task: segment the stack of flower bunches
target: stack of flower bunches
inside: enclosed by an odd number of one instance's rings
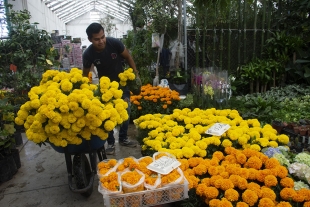
[[[289,137],[283,134],[278,135],[276,130],[270,125],[266,125],[261,128],[260,122],[256,119],[243,120],[238,111],[229,109],[223,110],[210,109],[204,110],[197,108],[193,110],[187,108],[183,109],[175,109],[171,115],[153,114],[148,114],[140,117],[134,121],[139,130],[139,134],[145,136],[138,139],[143,140],[142,151],[151,153],[158,151],[167,152],[172,154],[179,158],[190,158],[195,156],[202,157],[210,156],[216,151],[221,151],[226,147],[234,147],[238,149],[246,149],[248,148],[260,151],[262,147],[276,147],[279,145],[287,145],[289,141]],[[223,123],[232,126],[225,133],[220,136],[212,136],[205,133],[214,123]]]
[[[41,143],[48,141],[52,143],[56,146],[60,146],[64,147],[68,144],[74,144],[78,145],[82,143],[83,139],[90,140],[92,135],[98,136],[103,140],[108,137],[108,133],[114,129],[116,125],[122,124],[129,117],[126,109],[128,105],[125,101],[121,99],[123,92],[118,89],[119,83],[114,81],[110,83],[110,79],[106,77],[101,77],[99,85],[89,84],[88,78],[82,76],[82,71],[76,68],[72,68],[70,73],[53,70],[49,70],[44,73],[39,86],[33,87],[28,94],[30,100],[21,106],[14,123],[20,125],[24,125],[28,139],[36,143]]]
[[[283,207],[298,206],[310,206],[310,189],[303,188],[298,190],[294,189],[294,181],[290,176],[286,167],[281,165],[276,158],[270,158],[262,153],[251,149],[238,150],[232,147],[226,147],[223,152],[219,151],[213,153],[212,159],[204,159],[199,157],[195,157],[188,159],[178,159],[182,163],[180,167],[184,172],[185,176],[189,182],[189,189],[194,188],[196,193],[202,200],[206,204],[211,207],[226,206],[235,206],[239,207],[254,206],[262,207],[271,206]]]

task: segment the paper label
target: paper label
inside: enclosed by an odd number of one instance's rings
[[[173,170],[180,166],[182,164],[179,161],[174,158],[169,157],[165,156],[162,157],[153,162],[147,166],[148,169],[164,175],[168,174]]]
[[[215,123],[213,126],[208,129],[205,133],[208,134],[218,136],[220,136],[227,131],[230,127],[230,125],[228,124],[219,123]]]

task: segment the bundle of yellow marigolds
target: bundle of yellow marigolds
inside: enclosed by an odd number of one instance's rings
[[[56,146],[60,146],[64,147],[68,144],[74,144],[78,145],[82,143],[83,139],[90,140],[92,135],[98,136],[103,140],[108,137],[108,133],[114,129],[116,125],[119,125],[129,118],[126,109],[129,105],[121,99],[123,91],[119,89],[119,83],[114,81],[112,83],[108,77],[101,77],[99,85],[89,84],[88,78],[82,76],[82,71],[76,68],[72,68],[70,73],[53,70],[49,70],[44,73],[39,86],[33,87],[28,94],[30,100],[21,106],[15,119],[15,123],[19,125],[24,125],[28,139],[36,143],[41,143],[48,141],[52,143]]]
[[[289,137],[283,134],[278,135],[276,130],[270,125],[266,125],[262,127],[257,119],[243,120],[238,111],[229,109],[223,110],[210,109],[204,110],[197,108],[193,110],[185,108],[183,110],[175,109],[172,114],[168,115],[158,114],[148,114],[140,117],[134,121],[139,130],[144,137],[140,137],[143,142],[142,150],[152,153],[157,151],[162,152],[167,152],[179,158],[190,158],[196,156],[202,157],[211,156],[213,152],[222,150],[223,148],[232,146],[241,149],[250,148],[260,152],[261,147],[276,147],[279,145],[286,145],[289,141]],[[206,131],[216,123],[223,123],[231,126],[225,133],[220,136],[206,135]]]

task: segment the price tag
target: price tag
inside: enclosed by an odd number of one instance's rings
[[[173,170],[180,166],[182,164],[179,161],[174,158],[169,157],[165,156],[164,156],[153,162],[147,166],[148,169],[164,175],[168,174]]]
[[[216,123],[208,129],[205,133],[208,134],[218,136],[220,136],[227,131],[230,127],[230,125],[221,123]]]

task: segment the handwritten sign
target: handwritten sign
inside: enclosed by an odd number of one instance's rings
[[[164,175],[168,174],[173,170],[180,166],[181,164],[179,161],[174,158],[169,157],[165,156],[162,157],[154,161],[146,167],[148,168],[148,169]]]
[[[208,129],[205,133],[208,134],[218,136],[220,136],[227,131],[230,127],[230,125],[221,123],[216,123]]]

